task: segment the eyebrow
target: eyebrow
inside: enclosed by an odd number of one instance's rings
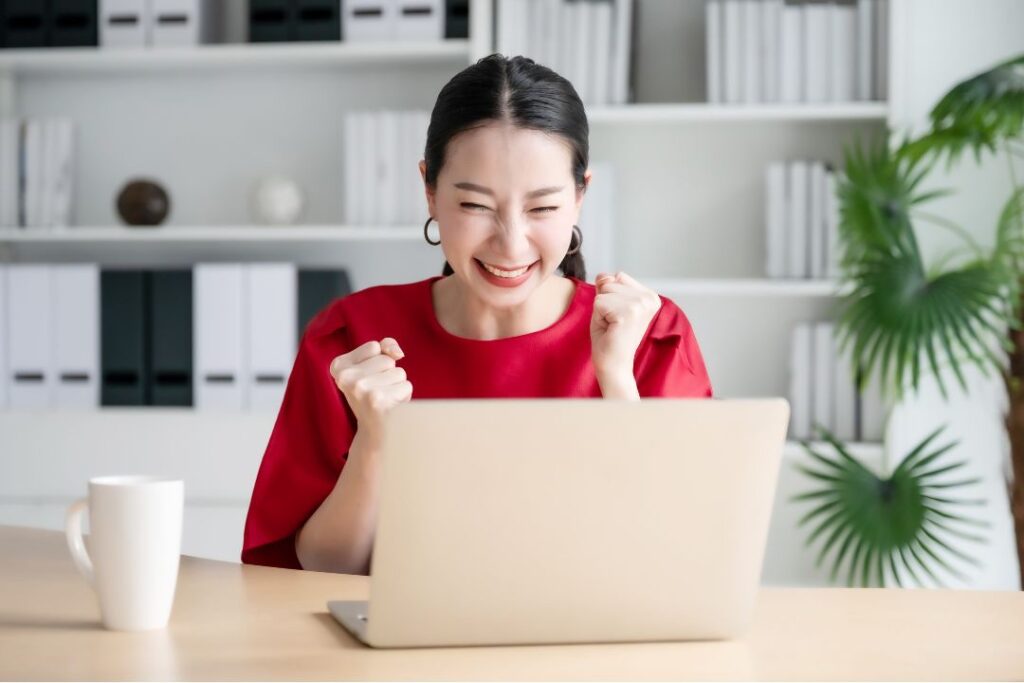
[[[493,197],[494,193],[491,189],[474,183],[464,181],[453,184],[457,188],[476,192],[489,195]],[[552,186],[541,188],[527,193],[526,197],[530,199],[559,192],[565,187],[563,186]]]

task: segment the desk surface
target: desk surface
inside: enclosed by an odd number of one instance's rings
[[[108,632],[101,627],[96,599],[72,565],[62,533],[0,526],[0,679],[522,679],[976,679],[1024,679],[1024,593],[922,590],[841,589],[761,589],[753,629],[743,641],[455,648],[377,651],[359,645],[326,613],[326,599],[367,599],[367,578],[239,565],[183,556],[173,612],[168,629],[142,633]]]

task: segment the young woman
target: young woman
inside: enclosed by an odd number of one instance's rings
[[[376,519],[378,464],[383,418],[395,404],[417,398],[524,397],[712,397],[712,389],[693,330],[682,310],[624,273],[598,274],[594,285],[587,284],[580,250],[584,230],[576,225],[589,177],[588,125],[583,105],[569,81],[527,58],[490,55],[459,73],[440,91],[431,116],[421,170],[430,214],[424,229],[426,241],[440,246],[446,258],[443,275],[408,284],[373,287],[334,301],[307,326],[255,485],[245,529],[242,562],[348,573],[368,573]],[[439,240],[429,237],[430,221],[437,221]]]

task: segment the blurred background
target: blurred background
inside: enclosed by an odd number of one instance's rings
[[[120,473],[170,474],[186,479],[184,553],[237,562],[248,500],[302,329],[311,316],[338,295],[378,284],[408,282],[439,273],[444,258],[422,238],[427,212],[418,171],[430,109],[440,89],[456,72],[491,52],[528,55],[571,80],[588,109],[593,177],[581,221],[588,273],[620,268],[677,302],[692,321],[718,398],[787,396],[794,411],[767,541],[763,581],[775,585],[824,585],[836,580],[817,558],[827,530],[808,546],[807,504],[792,499],[821,481],[799,468],[815,460],[799,439],[821,443],[811,424],[825,425],[883,485],[904,454],[941,424],[970,472],[985,540],[951,542],[974,559],[934,581],[925,573],[909,584],[1017,589],[1021,583],[1008,485],[1010,470],[1003,381],[965,367],[967,386],[946,401],[933,385],[896,400],[868,376],[859,390],[836,342],[838,304],[850,291],[841,266],[845,150],[889,144],[927,131],[933,106],[953,85],[1024,52],[1024,4],[1015,0],[69,0],[0,0],[0,502],[0,523],[62,529],[65,510],[93,476]],[[928,210],[961,226],[980,249],[993,248],[1004,203],[1015,187],[1013,151],[933,167],[922,187],[956,187],[956,194],[936,199]],[[925,224],[914,226],[923,262],[936,264],[963,236]]]

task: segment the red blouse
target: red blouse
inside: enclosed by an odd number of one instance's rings
[[[406,355],[400,362],[413,386],[413,398],[601,397],[591,360],[590,325],[596,286],[573,278],[576,288],[568,310],[552,325],[537,332],[496,340],[474,340],[453,335],[441,326],[434,313],[431,286],[441,275],[418,282],[365,289],[332,302],[309,323],[302,338],[273,431],[257,475],[245,527],[241,562],[300,569],[294,546],[296,533],[333,489],[344,465],[357,425],[353,414],[328,371],[332,359],[370,340],[394,337]],[[712,388],[698,344],[688,318],[672,301],[665,297],[635,356],[634,373],[641,397],[712,397]]]

